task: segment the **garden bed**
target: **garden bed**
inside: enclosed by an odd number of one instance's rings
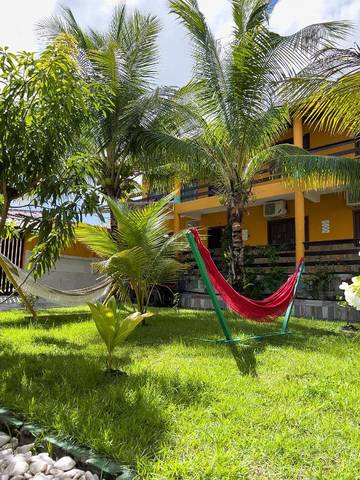
[[[341,334],[341,324],[294,319],[291,326],[294,334],[284,338],[274,338],[251,349],[238,350],[237,364],[227,346],[202,343],[199,338],[216,338],[220,336],[215,318],[211,312],[161,309],[145,328],[140,327],[131,335],[117,355],[117,366],[128,373],[128,377],[114,378],[104,375],[104,348],[92,322],[84,317],[56,316],[56,322],[39,318],[36,322],[24,319],[24,312],[8,312],[0,314],[0,400],[22,417],[39,424],[47,431],[88,446],[121,464],[135,467],[141,479],[234,479],[243,478],[276,479],[304,478],[355,479],[360,469],[360,460],[358,455],[360,406],[358,399],[360,384],[360,336]],[[235,320],[230,314],[230,324],[235,334],[242,332],[259,334],[277,327]]]
[[[77,445],[71,441],[63,440],[55,436],[49,435],[40,427],[23,421],[6,408],[0,408],[0,471],[11,478],[17,476],[23,476],[26,472],[25,480],[31,479],[38,480],[99,480],[99,478],[109,480],[132,480],[135,476],[135,472],[93,452],[87,447]],[[31,468],[25,468],[24,472],[16,472],[18,463],[23,470],[25,463]],[[61,470],[59,464],[62,464]]]

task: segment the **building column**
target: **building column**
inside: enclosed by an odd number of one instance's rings
[[[177,206],[175,203],[174,208],[174,212],[173,229],[174,233],[178,233],[181,229],[181,218],[179,213],[177,213]]]
[[[174,187],[175,195],[174,202],[176,203],[180,203],[181,201],[181,180],[177,178],[175,178],[175,189]]]
[[[179,213],[177,213],[177,204],[181,202],[181,181],[177,178],[175,178],[174,185],[174,193],[175,191],[174,203],[173,207],[174,215],[173,227],[174,233],[178,233],[181,229],[181,218]]]
[[[202,214],[199,224],[199,230],[201,234],[202,235],[204,236],[203,241],[204,244],[207,248],[208,244],[208,228],[206,224],[204,216]]]
[[[304,246],[305,238],[305,205],[304,194],[299,185],[295,185],[295,223],[296,253],[296,257],[297,263],[305,254],[305,250]],[[298,118],[294,118],[293,125],[293,131],[294,145],[303,148],[303,124],[301,118],[296,117]]]

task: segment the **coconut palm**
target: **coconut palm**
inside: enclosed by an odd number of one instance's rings
[[[116,230],[111,234],[105,229],[97,226],[83,225],[78,226],[78,239],[92,250],[101,260],[94,265],[96,270],[112,278],[113,282],[109,296],[116,293],[123,299],[129,298],[130,291],[134,292],[138,311],[142,313],[146,312],[153,289],[157,286],[175,282],[180,274],[188,267],[178,260],[177,256],[185,247],[183,232],[171,235],[168,218],[169,214],[169,203],[173,198],[173,194],[139,209],[132,209],[125,203],[115,201],[108,197],[107,200],[117,224]]]
[[[56,16],[44,21],[40,28],[40,32],[47,40],[54,38],[61,32],[67,32],[76,38],[80,50],[79,61],[83,67],[85,75],[107,84],[112,94],[113,109],[100,118],[97,133],[90,143],[88,155],[94,165],[94,179],[103,194],[114,199],[124,198],[136,185],[136,180],[142,173],[148,172],[151,177],[151,168],[156,167],[160,179],[159,169],[163,162],[168,169],[168,162],[176,152],[178,143],[185,149],[178,137],[182,121],[187,116],[186,107],[181,105],[178,98],[183,95],[177,89],[164,87],[153,88],[156,78],[158,59],[157,40],[160,28],[158,19],[152,15],[145,15],[137,11],[129,14],[125,5],[115,6],[110,24],[105,31],[96,31],[92,29],[82,29],[70,9],[64,8],[61,16]],[[111,213],[112,228],[116,229],[116,220]]]
[[[360,178],[360,165],[347,159],[341,159],[312,156],[305,151],[292,145],[274,145],[290,126],[290,117],[286,105],[279,104],[276,95],[278,85],[308,64],[310,58],[320,49],[330,46],[348,31],[348,25],[339,21],[309,26],[292,35],[283,37],[270,31],[268,27],[269,2],[265,0],[232,0],[233,22],[232,41],[225,47],[216,39],[208,26],[196,0],[171,0],[170,5],[171,11],[178,17],[188,31],[193,46],[194,68],[192,85],[193,93],[191,99],[200,119],[197,129],[187,139],[195,148],[197,158],[204,160],[196,165],[202,165],[200,174],[207,170],[207,176],[222,197],[228,213],[228,218],[231,229],[231,247],[229,279],[237,288],[242,288],[246,281],[244,277],[243,245],[241,227],[244,211],[250,201],[257,174],[272,162],[273,172],[289,181],[304,181],[304,187],[327,178],[347,184]]]
[[[356,136],[360,135],[360,48],[358,44],[348,49],[336,48],[326,48],[319,53],[311,64],[293,78],[285,82],[282,89],[283,100],[290,102],[297,114],[305,117],[308,123],[335,134],[341,133]]]

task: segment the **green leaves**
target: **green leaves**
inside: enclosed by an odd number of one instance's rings
[[[282,98],[292,104],[293,110],[306,119],[307,123],[322,130],[325,130],[332,134],[358,135],[360,131],[360,48],[356,44],[355,47],[349,49],[329,48],[322,50],[311,64],[292,79],[283,83],[281,90]]]
[[[193,147],[193,155],[204,160],[192,164],[200,177],[203,172],[203,163],[208,165],[208,178],[225,199],[233,198],[235,193],[241,193],[243,207],[246,204],[257,174],[264,166],[269,156],[268,150],[288,130],[291,120],[287,105],[279,103],[278,88],[280,83],[308,65],[312,56],[330,46],[349,31],[349,24],[345,22],[333,22],[311,25],[291,35],[283,37],[269,30],[268,19],[269,2],[265,0],[232,0],[234,27],[232,38],[225,47],[217,42],[208,26],[196,0],[170,0],[170,9],[186,27],[193,45],[193,55],[195,63],[191,105],[202,118],[193,129],[193,136],[188,134],[188,141]],[[329,104],[323,91],[315,96],[306,114],[311,118],[313,110],[317,119],[320,115],[320,109],[314,107],[316,102],[323,105],[321,115]],[[320,164],[308,158],[308,169],[301,168],[300,161],[296,163],[302,173],[311,176],[311,167],[320,172]],[[285,160],[285,148],[280,156],[284,161],[283,173],[294,175],[295,169],[290,167],[290,162]],[[346,118],[345,109],[340,108],[337,118]],[[353,116],[360,102],[355,102],[350,110]],[[322,179],[329,173],[329,169],[321,167]],[[337,178],[341,178],[339,162],[337,170]],[[331,125],[333,131],[338,122]],[[350,102],[350,88],[348,98]]]
[[[93,150],[99,156],[94,177],[103,194],[118,199],[124,199],[134,188],[134,180],[141,175],[162,170],[158,178],[163,178],[169,171],[174,172],[174,163],[186,163],[187,158],[194,152],[183,138],[188,130],[190,111],[185,108],[183,95],[173,88],[153,88],[156,80],[159,55],[157,42],[160,29],[159,20],[154,16],[135,11],[130,12],[123,3],[115,7],[110,23],[104,31],[97,31],[87,28],[81,29],[70,9],[63,9],[62,17],[54,17],[44,22],[41,32],[45,37],[52,38],[58,33],[64,32],[72,34],[77,40],[80,54],[78,59],[82,69],[88,78],[97,80],[108,87],[113,109],[98,118],[97,128],[92,138]]]
[[[180,273],[188,267],[177,259],[178,254],[187,247],[183,232],[172,234],[169,227],[168,218],[171,208],[169,204],[174,195],[170,195],[143,208],[129,208],[125,203],[117,202],[109,198],[106,199],[117,223],[117,230],[110,235],[106,230],[91,226],[79,226],[78,231],[78,239],[95,252],[102,260],[94,265],[98,271],[113,279],[113,291],[118,291],[122,298],[132,289],[135,293],[138,310],[142,312],[146,310],[152,290],[158,285],[168,284],[176,281]]]
[[[59,255],[59,249],[66,247],[74,238],[73,224],[79,221],[83,214],[95,211],[97,202],[96,193],[87,186],[90,171],[83,159],[76,155],[81,136],[92,129],[99,116],[108,108],[107,90],[93,82],[85,82],[76,59],[78,51],[74,38],[68,34],[59,35],[39,56],[25,52],[14,54],[5,49],[0,51],[0,191],[10,205],[15,199],[27,197],[32,204],[42,209],[42,218],[28,218],[23,226],[26,231],[37,231],[39,242],[33,253],[31,262],[37,264],[35,272],[38,276],[51,267]],[[0,236],[4,236],[4,227],[0,226]],[[5,207],[2,216],[7,217]]]
[[[124,313],[120,310],[114,297],[111,297],[105,306],[100,303],[92,304],[88,304],[97,329],[106,346],[108,353],[107,365],[111,370],[112,366],[112,356],[116,347],[118,347],[131,333],[142,320],[151,316],[152,316],[151,312],[142,314],[138,312],[133,313],[124,318]]]

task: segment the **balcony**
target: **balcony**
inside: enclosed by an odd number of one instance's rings
[[[130,200],[129,204],[134,207],[140,207],[144,205],[158,201],[168,194],[166,192],[162,192],[158,193],[150,192],[149,194],[144,197],[134,198]]]
[[[360,142],[353,139],[349,139],[314,147],[308,149],[309,152],[320,155],[345,156],[352,158],[360,158]],[[208,197],[215,197],[217,194],[215,187],[208,183],[201,183],[196,181],[186,184],[182,184],[180,194],[180,203],[188,202]],[[280,175],[276,174],[272,171],[271,166],[270,166],[258,172],[255,182],[255,187],[280,180]],[[164,192],[153,192],[144,197],[131,200],[131,203],[135,206],[139,206],[154,202],[164,197],[168,193]],[[260,199],[263,195],[258,195]]]
[[[194,200],[205,197],[211,197],[216,195],[216,191],[215,191],[214,187],[207,183],[199,184],[195,183],[191,185],[186,184],[182,184],[180,196],[181,202],[184,202]]]

